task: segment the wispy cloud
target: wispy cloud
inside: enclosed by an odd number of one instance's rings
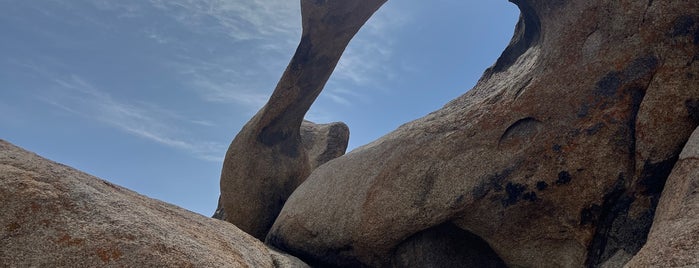
[[[190,82],[195,88],[202,91],[202,96],[205,101],[227,103],[239,103],[256,109],[262,107],[267,101],[269,97],[266,91],[247,90],[243,89],[245,87],[230,81],[212,79],[211,77],[204,77],[197,75]]]
[[[181,55],[167,63],[177,74],[178,81],[194,92],[204,101],[219,104],[231,104],[245,107],[251,115],[265,104],[273,90],[276,81],[268,77],[277,77],[281,71],[274,72],[263,68],[252,63],[246,63],[244,59],[229,56],[205,59],[185,55]]]
[[[299,2],[286,0],[149,0],[153,5],[174,17],[180,24],[193,29],[212,29],[211,34],[225,35],[230,43],[248,42],[236,51],[227,51],[232,54],[206,62],[199,60],[188,60],[181,63],[183,70],[187,69],[190,75],[189,81],[201,94],[204,100],[218,102],[244,104],[256,111],[266,102],[277,80],[260,84],[259,80],[267,80],[271,77],[278,78],[297,44],[301,31]],[[333,77],[322,96],[338,104],[351,106],[358,101],[364,101],[367,94],[360,92],[386,91],[381,82],[391,78],[395,75],[389,64],[393,56],[391,32],[406,24],[410,19],[409,13],[402,10],[381,9],[370,19],[348,47],[335,70]],[[337,88],[358,88],[351,94]],[[248,61],[240,62],[241,57]]]
[[[393,42],[390,37],[391,33],[407,23],[410,19],[409,14],[398,10],[384,8],[379,10],[363,27],[348,47],[338,65],[335,72],[335,76],[339,80],[351,83],[357,86],[376,86],[379,80],[386,79],[393,75],[391,67],[389,63],[393,56]]]
[[[159,144],[188,152],[203,160],[219,162],[222,160],[222,153],[225,149],[225,145],[218,143],[182,138],[188,134],[181,129],[173,126],[179,124],[193,124],[201,126],[207,126],[214,125],[210,122],[190,119],[174,112],[154,105],[142,102],[138,103],[125,103],[117,100],[107,93],[77,75],[72,75],[69,77],[52,79],[56,86],[54,94],[38,97],[44,102],[64,111],[96,120],[136,136],[150,140]]]
[[[166,24],[149,24],[139,30],[144,37],[169,48],[177,54],[168,59],[170,66],[181,76],[176,77],[205,101],[222,104],[243,105],[253,114],[266,102],[290,58],[298,42],[301,32],[300,3],[296,0],[127,0],[122,1],[94,0],[92,4],[100,10],[110,10],[116,12],[121,19],[140,18],[154,15],[169,18]],[[377,91],[388,92],[383,83],[388,79],[393,79],[395,72],[390,63],[394,57],[391,33],[407,23],[410,19],[409,11],[384,8],[377,12],[364,26],[345,51],[321,97],[344,106],[352,106],[359,102],[365,102],[368,96]],[[187,33],[171,32],[171,28],[188,29]],[[197,38],[206,38],[202,42]]]
[[[204,47],[191,40],[182,40],[183,36],[168,36],[156,26],[143,33],[158,43],[180,47],[178,54],[169,60],[170,67],[182,75],[177,78],[206,102],[240,105],[247,108],[251,115],[266,103],[288,61],[299,38],[301,29],[299,2],[286,0],[149,0],[151,7],[171,18],[181,27],[195,34],[202,34],[205,39]],[[130,11],[121,7],[122,12]],[[183,42],[172,41],[179,39]]]
[[[410,21],[409,11],[390,9],[384,7],[377,12],[363,27],[350,43],[339,62],[328,85],[323,93],[325,97],[338,104],[350,106],[357,102],[367,102],[367,95],[377,91],[388,91],[383,85],[386,80],[393,79],[396,75],[391,62],[394,58],[392,33]]]
[[[268,39],[281,40],[291,42],[300,31],[300,7],[298,1],[280,0],[149,0],[154,6],[174,16],[182,24],[201,30],[203,26],[215,26],[213,29],[227,35],[234,40],[238,41]]]

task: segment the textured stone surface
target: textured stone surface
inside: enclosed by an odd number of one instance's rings
[[[259,241],[229,223],[213,219],[152,199],[63,165],[52,162],[0,140],[0,236],[0,267],[305,267],[303,263],[293,257],[272,251]]]
[[[326,124],[318,124],[308,121],[303,121],[300,130],[300,134],[303,146],[306,150],[311,170],[312,170],[325,163],[344,154],[347,148],[349,139],[349,128],[343,122],[337,122]],[[225,211],[222,205],[220,197],[219,198],[217,209],[212,217],[218,219],[224,219],[225,215]]]
[[[225,211],[224,219],[256,237],[263,240],[286,200],[293,190],[305,180],[315,163],[310,163],[306,149],[302,143],[300,128],[306,113],[323,88],[348,43],[366,21],[386,0],[333,1],[301,0],[302,24],[303,31],[299,45],[287,68],[281,78],[268,102],[242,129],[233,140],[225,156],[221,178],[221,196],[220,201]]]
[[[306,150],[308,155],[311,170],[313,170],[329,161],[345,154],[349,140],[349,129],[346,124],[339,122],[324,124],[318,124],[308,121],[304,121],[301,126],[301,133],[302,143]]]
[[[652,227],[646,244],[636,256],[628,263],[627,267],[699,267],[699,129],[696,129],[681,154],[678,162],[668,179],[657,209]]]
[[[628,261],[644,244],[665,182],[683,146],[699,122],[699,8],[697,1],[560,1],[514,0],[522,12],[513,40],[493,66],[487,70],[473,89],[434,112],[316,169],[288,200],[267,237],[267,242],[310,262],[331,265],[358,265],[381,266],[396,265],[396,250],[407,243],[420,243],[418,234],[444,224],[451,223],[485,241],[509,267],[595,267]]]

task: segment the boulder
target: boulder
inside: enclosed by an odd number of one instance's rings
[[[492,67],[487,70],[474,88],[431,114],[402,126],[381,138],[317,168],[288,199],[266,239],[269,244],[293,254],[312,264],[335,266],[400,266],[404,244],[413,252],[444,256],[451,255],[428,250],[434,238],[433,229],[450,223],[488,246],[496,256],[488,260],[495,264],[499,258],[509,267],[594,267],[627,262],[645,243],[664,184],[684,145],[699,122],[699,7],[695,1],[565,1],[511,0],[522,10],[512,41]]]
[[[346,124],[339,122],[324,124],[316,124],[305,119],[300,127],[302,143],[308,155],[311,170],[313,170],[329,161],[345,154],[349,140],[349,129]]]
[[[302,24],[302,36],[297,49],[266,105],[244,126],[231,143],[225,156],[221,176],[221,203],[225,212],[223,218],[256,237],[263,240],[286,200],[294,189],[303,182],[317,163],[311,163],[306,149],[303,145],[300,128],[306,113],[323,88],[339,60],[348,43],[366,21],[386,0],[332,1],[301,0]]]
[[[303,146],[307,152],[310,168],[312,170],[325,163],[344,154],[347,148],[349,139],[349,129],[345,123],[337,122],[326,124],[316,124],[310,121],[304,120],[300,129],[300,135]],[[217,209],[212,217],[218,219],[225,219],[225,211],[222,205],[220,197],[219,198]]]
[[[166,203],[143,196],[124,188],[60,164],[55,163],[0,140],[0,246],[0,267],[242,267],[308,267],[298,259],[272,250],[253,237],[226,222],[206,217]]]
[[[627,267],[699,267],[699,128],[693,134],[681,153],[679,161],[675,166],[667,181],[658,205],[652,227],[646,243],[636,256],[628,263]]]

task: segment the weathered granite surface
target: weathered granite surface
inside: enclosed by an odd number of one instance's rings
[[[221,176],[221,196],[220,201],[225,211],[224,219],[256,237],[263,240],[288,197],[306,178],[316,164],[309,161],[308,149],[303,146],[300,128],[306,113],[323,88],[339,60],[348,43],[366,21],[386,0],[329,1],[301,0],[302,24],[303,30],[299,46],[266,105],[248,122],[236,136],[229,147],[224,160]]]
[[[268,243],[292,253],[313,264],[344,266],[394,266],[402,245],[431,244],[429,232],[438,226],[450,223],[488,245],[510,267],[596,267],[626,263],[645,243],[665,182],[678,159],[681,150],[699,121],[699,4],[695,1],[568,1],[512,0],[522,12],[513,40],[493,66],[487,70],[474,88],[437,111],[403,126],[376,141],[353,151],[316,169],[289,198],[267,237]]]
[[[298,259],[272,250],[256,239],[227,222],[209,218],[163,202],[143,196],[119,186],[33,154],[0,139],[0,225],[0,267],[309,267]]]
[[[674,167],[661,196],[647,242],[637,255],[628,263],[627,267],[699,267],[699,129],[696,129],[682,151],[678,162]]]

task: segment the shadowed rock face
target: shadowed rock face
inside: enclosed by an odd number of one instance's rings
[[[224,219],[256,237],[263,239],[289,195],[309,175],[311,168],[318,163],[310,163],[306,149],[302,144],[300,129],[305,114],[321,91],[348,43],[366,21],[386,0],[342,1],[338,0],[301,0],[302,21],[303,31],[299,45],[295,53],[268,102],[242,129],[231,143],[224,160],[221,178],[221,203],[226,213]]]
[[[339,122],[324,124],[318,124],[308,121],[303,121],[300,131],[301,138],[304,149],[306,150],[309,161],[310,169],[312,170],[325,163],[344,154],[347,148],[349,139],[349,129],[346,124]],[[212,217],[223,220],[225,216],[225,211],[222,205],[220,197],[219,198],[217,209]]]
[[[315,124],[309,121],[304,121],[301,126],[301,133],[302,143],[307,152],[311,169],[313,170],[325,163],[338,157],[344,154],[347,148],[349,139],[349,128],[343,123],[339,122],[327,124]]]
[[[0,236],[0,267],[270,267],[308,267],[298,259],[273,251],[256,239],[232,225],[222,221],[209,218],[157,200],[152,199],[63,165],[55,163],[0,140]]]
[[[433,243],[423,235],[445,224],[452,224],[487,244],[506,265],[516,267],[596,267],[626,263],[645,243],[662,190],[683,146],[699,122],[699,5],[694,1],[561,1],[513,0],[522,13],[511,44],[473,89],[434,112],[316,169],[288,200],[267,237],[267,242],[315,264],[342,266],[400,266],[400,245],[411,245],[408,249]]]
[[[659,202],[651,230],[647,242],[638,254],[628,263],[627,267],[699,267],[699,128],[694,132],[684,148],[677,163],[673,169]]]

